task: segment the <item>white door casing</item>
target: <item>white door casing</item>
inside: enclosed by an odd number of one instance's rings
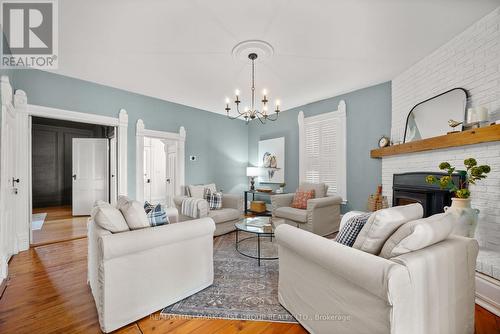
[[[175,133],[153,130],[146,129],[143,120],[139,119],[136,125],[136,200],[140,202],[144,202],[144,181],[143,183],[144,175],[144,138],[147,137],[165,140],[176,143],[177,150],[176,148],[177,155],[175,173],[175,195],[182,195],[185,183],[185,148],[186,132],[183,126],[180,126],[179,133]]]
[[[108,201],[109,165],[108,139],[86,138],[73,138],[72,149],[72,174],[73,178],[72,189],[72,208],[74,216],[90,215],[93,206],[96,200]]]
[[[165,150],[167,163],[166,164],[167,169],[166,171],[167,175],[166,176],[166,188],[167,186],[166,196],[167,206],[172,208],[173,204],[173,197],[175,196],[176,182],[175,178],[177,162],[177,143],[170,143],[166,142],[165,145]]]

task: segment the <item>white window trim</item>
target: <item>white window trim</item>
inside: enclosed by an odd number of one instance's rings
[[[347,150],[346,146],[347,142],[346,115],[346,104],[344,100],[341,100],[338,105],[338,109],[329,113],[325,113],[315,116],[305,118],[304,114],[301,110],[298,115],[299,137],[299,179],[300,183],[305,182],[306,177],[305,156],[305,124],[309,121],[320,121],[334,116],[340,119],[341,124],[340,128],[341,134],[344,140],[342,142],[341,152],[336,153],[338,158],[343,163],[339,164],[339,173],[342,177],[338,181],[338,186],[341,191],[338,195],[342,197],[343,201],[343,205],[347,203]]]
[[[183,194],[183,190],[185,186],[185,148],[186,132],[185,128],[181,126],[178,133],[167,132],[154,130],[146,129],[143,120],[139,119],[136,124],[136,200],[144,203],[144,137],[148,137],[166,140],[176,141],[177,147],[177,165],[175,179],[176,184],[175,195],[177,196]]]

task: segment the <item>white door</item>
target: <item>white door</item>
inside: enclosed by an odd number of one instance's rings
[[[17,205],[17,187],[20,181],[16,173],[15,163],[16,159],[16,150],[15,123],[16,123],[14,111],[2,105],[1,152],[1,167],[0,194],[1,198],[0,215],[0,252],[2,268],[0,268],[0,280],[6,278],[7,274],[7,262],[12,255],[17,252],[17,239],[15,225],[17,221],[15,209]]]
[[[151,203],[166,205],[166,166],[165,149],[165,145],[162,140],[156,138],[152,138],[151,141]]]
[[[175,179],[177,159],[176,144],[171,144],[167,152],[167,189],[166,196],[167,206],[169,207],[173,206],[173,198],[175,194]]]
[[[144,200],[154,204],[160,204],[165,205],[167,204],[166,199],[166,161],[165,146],[161,139],[153,138],[145,138],[144,147]]]
[[[86,215],[90,215],[93,206],[96,200],[108,201],[108,178],[109,174],[108,149],[108,139],[81,138],[74,138],[72,146],[73,191],[72,192],[73,196],[72,203],[73,216]]]

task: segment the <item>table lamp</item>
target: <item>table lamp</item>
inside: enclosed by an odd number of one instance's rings
[[[247,167],[246,172],[246,174],[249,178],[250,176],[250,183],[251,185],[250,190],[253,191],[255,190],[255,177],[260,176],[261,172],[259,167]]]

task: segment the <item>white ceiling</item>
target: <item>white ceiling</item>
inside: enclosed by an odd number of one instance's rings
[[[224,98],[233,94],[235,88],[242,90],[243,104],[248,101],[250,78],[250,65],[232,58],[231,50],[236,44],[247,39],[267,40],[274,48],[274,57],[268,61],[256,64],[256,89],[268,88],[270,99],[280,98],[283,110],[389,80],[434,50],[500,5],[500,0],[286,0],[258,0],[248,1],[226,0],[60,0],[59,5],[59,66],[58,73],[215,112],[224,113]]]

